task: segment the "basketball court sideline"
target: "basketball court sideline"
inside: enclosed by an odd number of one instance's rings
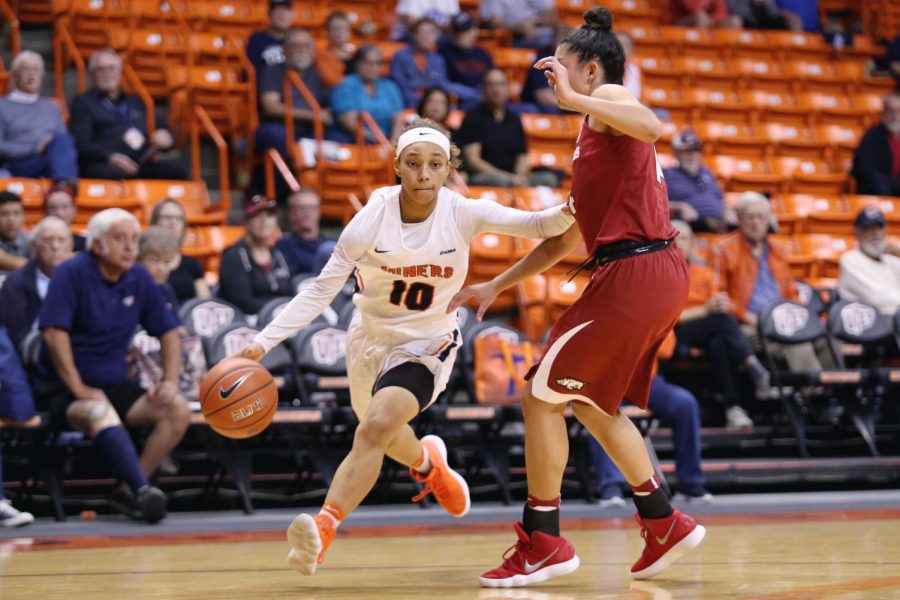
[[[669,598],[764,599],[884,599],[900,597],[900,499],[894,491],[719,496],[713,504],[689,506],[709,532],[699,550],[652,581],[632,582],[627,570],[640,551],[642,543],[629,509],[603,509],[580,502],[565,503],[563,528],[574,543],[583,565],[575,574],[531,588],[506,590],[479,589],[476,576],[500,563],[502,553],[515,539],[510,523],[520,517],[521,507],[476,503],[466,519],[453,520],[437,507],[425,510],[412,506],[363,507],[344,526],[315,577],[304,577],[286,568],[284,529],[294,514],[292,510],[265,510],[248,517],[237,512],[175,513],[158,526],[146,526],[113,516],[59,523],[42,519],[27,529],[0,531],[0,595],[4,598],[280,598],[341,599],[424,598],[564,600],[594,598],[664,599]]]

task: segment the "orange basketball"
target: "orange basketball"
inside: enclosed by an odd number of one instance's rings
[[[200,392],[201,409],[208,424],[217,432],[226,437],[240,439],[251,437],[265,429],[271,422],[277,409],[278,399],[278,390],[272,376],[266,368],[257,362],[243,358],[226,358],[214,366],[202,380]]]

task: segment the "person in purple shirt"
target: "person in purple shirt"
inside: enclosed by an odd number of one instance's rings
[[[727,224],[735,222],[735,217],[731,216],[724,205],[724,195],[713,173],[702,164],[702,143],[693,130],[688,127],[673,138],[672,145],[679,166],[663,170],[667,187],[672,216],[689,223],[694,231],[724,233],[727,228]]]
[[[136,264],[140,226],[134,215],[116,207],[96,213],[88,224],[88,251],[79,253],[55,269],[38,317],[44,343],[34,389],[36,405],[50,412],[53,428],[73,427],[92,439],[98,452],[112,464],[124,483],[113,492],[113,504],[130,517],[156,523],[166,515],[166,495],[148,481],[161,462],[181,440],[188,426],[190,414],[187,401],[177,393],[182,360],[177,317],[168,308],[158,285],[143,266]],[[163,363],[163,377],[153,389],[143,389],[129,377],[126,358],[132,336],[138,325],[160,340]],[[126,426],[152,428],[139,459]]]
[[[292,276],[309,273],[317,275],[331,256],[336,242],[320,235],[320,210],[321,200],[312,188],[302,188],[289,196],[287,200],[287,213],[289,229],[277,243],[275,247],[282,253],[289,267]]]
[[[484,76],[494,65],[491,55],[483,48],[476,45],[478,37],[478,28],[472,17],[467,13],[461,12],[451,20],[452,36],[446,38],[439,43],[439,52],[446,62],[448,79],[452,82],[471,88],[475,94],[479,93]]]

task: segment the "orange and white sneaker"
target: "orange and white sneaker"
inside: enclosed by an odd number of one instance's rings
[[[324,562],[325,552],[336,536],[336,531],[332,522],[327,516],[317,515],[299,514],[292,522],[287,531],[287,539],[292,549],[288,556],[288,564],[300,573],[307,575],[314,575],[318,564]]]
[[[420,474],[414,469],[410,469],[410,474],[414,479],[423,484],[424,488],[421,493],[412,498],[413,502],[418,502],[430,493],[434,494],[436,500],[451,516],[459,518],[465,516],[469,511],[471,504],[468,485],[462,476],[450,469],[447,463],[447,450],[444,442],[439,436],[429,435],[421,439],[422,445],[426,447],[432,467],[427,475]]]

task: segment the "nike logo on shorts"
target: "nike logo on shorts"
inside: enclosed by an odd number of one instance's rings
[[[220,398],[224,400],[228,398],[233,392],[247,380],[251,376],[248,374],[240,378],[227,389],[220,387]]]
[[[530,574],[540,568],[556,554],[559,549],[557,548],[543,559],[534,564],[531,563],[526,559],[524,566],[525,574]]]

